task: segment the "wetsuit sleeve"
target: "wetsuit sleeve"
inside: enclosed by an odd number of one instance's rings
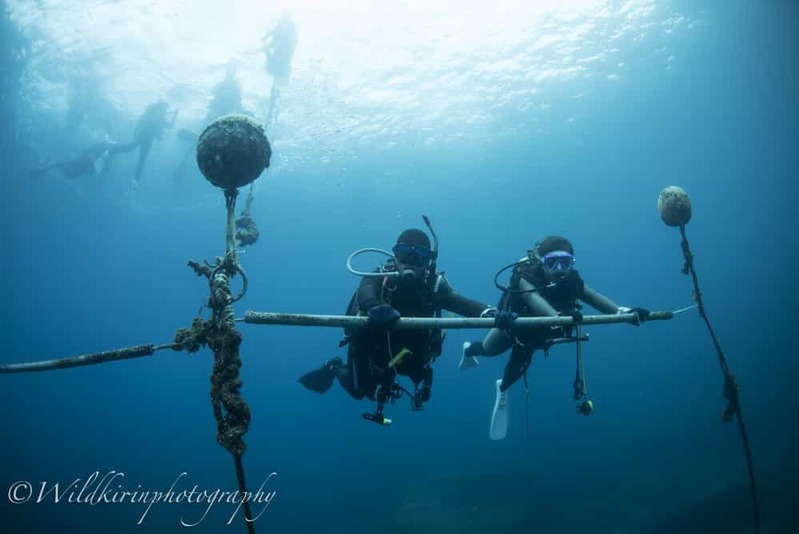
[[[599,293],[591,288],[585,283],[582,295],[579,298],[595,309],[606,314],[616,314],[620,306],[609,298]]]
[[[533,316],[557,316],[558,314],[557,310],[544,298],[538,293],[530,282],[523,278],[519,281],[519,289],[524,292],[521,292],[522,298],[527,306],[532,312]]]
[[[479,317],[482,312],[491,306],[484,303],[470,299],[456,292],[445,278],[442,277],[438,291],[439,297],[439,302],[442,309],[453,312],[459,315],[467,317]]]
[[[357,301],[360,309],[366,311],[381,303],[380,296],[380,291],[383,279],[379,277],[364,277],[359,286],[357,293]]]

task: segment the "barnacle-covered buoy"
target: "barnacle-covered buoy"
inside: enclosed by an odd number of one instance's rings
[[[670,186],[663,189],[660,193],[658,199],[658,210],[662,219],[667,225],[676,227],[686,225],[689,221],[692,215],[690,198],[686,192],[681,188],[677,186]]]
[[[242,187],[256,180],[265,169],[269,167],[271,156],[271,147],[263,127],[246,115],[238,114],[229,114],[212,121],[199,137],[196,157],[200,171],[211,184],[226,190]]]

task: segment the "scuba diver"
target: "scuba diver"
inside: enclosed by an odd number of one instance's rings
[[[46,164],[34,169],[30,173],[30,178],[39,178],[51,170],[58,169],[62,172],[65,178],[72,179],[84,176],[91,176],[101,173],[104,169],[110,155],[117,151],[118,144],[110,140],[106,139],[95,144],[86,149],[73,159]]]
[[[580,300],[604,314],[637,312],[638,324],[649,316],[647,309],[622,307],[588,286],[574,267],[576,261],[572,245],[565,237],[549,236],[536,244],[526,257],[500,270],[495,279],[496,286],[504,291],[497,309],[511,314],[504,324],[489,331],[482,341],[465,342],[459,369],[465,369],[479,365],[476,356],[494,357],[511,349],[511,354],[505,368],[503,378],[495,381],[496,393],[490,435],[492,439],[504,439],[507,429],[507,389],[525,374],[537,349],[547,350],[554,343],[573,341],[578,342],[578,370],[575,382],[575,397],[578,413],[589,415],[593,409],[593,402],[587,399],[581,363],[580,342],[588,339],[573,337],[573,327],[544,327],[521,331],[512,331],[513,320],[521,316],[569,316],[578,324],[582,319]],[[496,280],[500,274],[513,267],[509,287],[502,287]]]
[[[277,120],[277,114],[280,97],[280,90],[285,87],[288,83],[291,72],[291,64],[297,43],[296,25],[287,13],[281,13],[274,27],[269,30],[262,39],[263,50],[265,55],[265,67],[267,72],[273,79],[267,116],[265,123],[268,126]]]
[[[423,217],[434,239],[435,247],[431,249],[429,238],[423,230],[413,228],[405,230],[399,235],[391,253],[378,249],[362,249],[351,254],[347,269],[363,278],[348,307],[347,315],[368,316],[366,327],[345,330],[345,337],[340,346],[349,345],[346,364],[336,356],[319,368],[300,377],[301,385],[315,392],[326,393],[336,378],[351,397],[359,401],[365,397],[378,403],[376,412],[363,414],[364,419],[384,425],[392,423],[382,413],[386,402],[393,403],[404,394],[411,397],[413,411],[421,410],[430,398],[433,375],[432,363],[441,354],[444,336],[440,328],[392,330],[392,326],[401,317],[440,317],[442,309],[470,317],[496,317],[497,309],[458,294],[452,287],[442,273],[437,272],[438,240],[428,219]],[[390,257],[372,273],[358,272],[351,268],[351,259],[362,252],[378,252]],[[398,384],[397,375],[408,376],[414,385],[413,394]]]
[[[225,76],[221,81],[216,84],[212,90],[212,99],[208,106],[207,113],[205,119],[206,124],[221,116],[233,113],[239,113],[243,110],[242,99],[242,88],[237,76],[237,64],[236,60],[230,60],[227,65]]]
[[[224,79],[217,83],[212,90],[212,98],[208,106],[206,115],[203,121],[203,128],[217,118],[234,113],[242,113],[243,109],[242,98],[242,87],[236,76],[237,64],[235,60],[229,60]],[[175,181],[180,181],[184,175],[191,156],[195,153],[199,134],[185,128],[180,128],[177,133],[177,138],[190,143],[183,155],[173,177]]]
[[[134,176],[133,187],[137,188],[154,139],[163,137],[164,130],[172,127],[177,117],[178,109],[174,110],[171,119],[167,119],[168,104],[163,99],[149,105],[139,119],[131,142],[115,148],[113,152],[129,152],[139,146],[139,154]]]
[[[241,247],[253,245],[258,240],[260,233],[252,213],[252,204],[254,197],[252,187],[251,187],[242,210],[238,218],[235,219],[235,224],[236,230],[235,235],[235,239],[237,246]]]

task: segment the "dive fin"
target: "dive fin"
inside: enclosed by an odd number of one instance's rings
[[[94,161],[93,165],[95,174],[102,174],[106,167],[108,163],[110,153],[107,149]]]
[[[331,387],[336,375],[336,369],[341,366],[341,360],[338,358],[333,358],[331,361],[327,362],[317,369],[304,374],[299,380],[303,386],[312,391],[322,394],[326,393]]]
[[[329,390],[333,383],[334,375],[332,371],[326,367],[321,367],[323,368],[308,372],[299,379],[300,383],[309,390],[322,394],[326,393]]]
[[[459,370],[462,370],[474,367],[479,366],[479,362],[476,357],[467,355],[466,352],[471,344],[470,342],[464,342],[463,347],[462,357],[459,364]]]
[[[507,433],[508,421],[508,395],[507,390],[503,392],[499,389],[502,383],[502,379],[498,379],[495,384],[496,386],[496,394],[495,403],[492,415],[490,429],[490,440],[500,440],[504,439]]]

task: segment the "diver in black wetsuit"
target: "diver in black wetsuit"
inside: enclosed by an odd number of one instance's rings
[[[30,178],[38,178],[50,171],[56,169],[60,170],[63,174],[65,178],[71,179],[98,174],[102,171],[106,162],[110,155],[116,151],[118,146],[115,142],[108,140],[104,140],[93,145],[81,152],[78,156],[73,159],[46,164],[30,171]]]
[[[576,323],[582,321],[580,300],[604,314],[636,313],[638,318],[636,325],[648,317],[649,311],[643,308],[631,308],[623,307],[588,286],[574,267],[575,262],[574,249],[568,239],[558,236],[549,236],[538,243],[523,259],[505,268],[514,267],[510,283],[498,305],[500,313],[510,314],[499,328],[492,328],[481,341],[465,342],[460,368],[464,369],[478,365],[477,356],[495,357],[511,349],[510,357],[506,365],[502,379],[496,381],[496,396],[492,424],[492,439],[503,439],[507,416],[497,417],[507,408],[507,389],[524,376],[531,363],[535,351],[546,348],[548,343],[555,339],[572,339],[572,327],[546,327],[524,330],[512,331],[512,322],[519,316],[547,317],[568,316]],[[587,415],[593,410],[593,403],[585,398],[584,384],[576,384],[575,400],[581,400],[577,412]]]
[[[242,95],[242,87],[237,77],[237,64],[235,60],[230,60],[227,66],[225,76],[221,81],[216,84],[212,90],[212,98],[208,106],[206,114],[202,124],[204,128],[214,120],[225,115],[243,112]],[[182,180],[191,157],[195,153],[199,134],[185,128],[180,128],[177,133],[178,138],[191,143],[186,149],[173,176],[174,181]]]
[[[163,99],[149,105],[139,119],[134,132],[133,140],[129,143],[116,147],[113,152],[129,152],[138,147],[139,153],[133,181],[134,188],[137,187],[154,140],[162,138],[165,129],[170,128],[174,125],[178,112],[175,108],[171,118],[167,118],[168,105]]]
[[[345,342],[349,345],[346,364],[339,358],[332,358],[320,368],[304,375],[299,381],[307,388],[320,393],[327,392],[335,378],[356,401],[367,397],[378,402],[378,413],[366,418],[383,423],[382,406],[387,400],[400,396],[403,391],[412,396],[414,409],[422,409],[423,403],[430,399],[433,380],[432,363],[441,354],[444,335],[439,328],[391,330],[392,324],[402,316],[413,317],[439,317],[444,310],[471,317],[495,317],[496,309],[458,294],[443,275],[437,272],[435,264],[438,249],[431,250],[429,238],[421,229],[408,229],[400,234],[393,249],[394,256],[374,272],[364,277],[350,304],[348,315],[367,315],[367,327],[346,332]],[[395,382],[397,375],[408,376],[415,386],[413,395],[402,389]]]
[[[529,257],[515,265],[510,287],[511,291],[501,303],[500,308],[520,316],[554,316],[565,315],[580,318],[579,301],[583,301],[602,313],[608,314],[638,312],[643,321],[648,312],[641,308],[632,309],[620,306],[607,297],[587,286],[574,266],[574,251],[570,242],[563,237],[549,236],[537,244]],[[491,329],[483,340],[469,343],[464,347],[466,368],[475,362],[470,359],[479,356],[496,356],[512,348],[512,354],[506,367],[501,389],[505,391],[522,376],[529,365],[533,352],[542,347],[547,340],[564,334],[562,329],[545,328],[516,332],[510,336],[507,330]]]
[[[291,73],[291,65],[297,42],[297,33],[295,24],[287,13],[282,13],[278,19],[274,27],[269,30],[262,39],[266,71],[271,76],[273,81],[270,93],[270,100],[265,123],[267,127],[276,122],[277,118],[281,90],[287,86]]]
[[[242,87],[237,77],[237,64],[235,60],[230,60],[226,68],[225,76],[221,81],[216,84],[212,90],[212,99],[208,106],[206,116],[204,121],[206,124],[222,116],[233,113],[241,113],[243,108],[242,99]]]

